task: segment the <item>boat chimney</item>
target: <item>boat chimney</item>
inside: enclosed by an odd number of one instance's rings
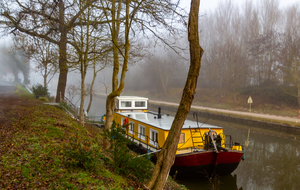
[[[158,119],[162,118],[161,117],[161,107],[159,107],[158,110]]]

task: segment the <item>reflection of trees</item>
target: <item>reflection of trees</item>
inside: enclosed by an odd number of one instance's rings
[[[255,190],[259,189],[268,190],[296,190],[300,189],[300,185],[299,181],[300,177],[300,142],[294,142],[291,140],[280,137],[270,135],[271,131],[267,135],[263,134],[258,134],[256,129],[251,129],[251,131],[249,139],[251,143],[245,150],[246,159],[240,163],[237,169],[232,174],[237,174],[237,187],[241,187],[245,190]],[[228,122],[223,122],[212,120],[208,120],[207,124],[222,126],[224,129],[224,134],[230,134],[235,142],[244,143],[248,135],[248,130],[244,128],[246,126]],[[227,180],[223,175],[221,179],[222,186],[226,190],[231,188],[225,188],[226,184],[223,182]],[[206,118],[201,118],[201,121],[205,121]],[[298,136],[297,139],[300,139]]]
[[[239,177],[243,179],[242,183],[244,189],[300,189],[300,183],[296,182],[299,180],[300,172],[300,159],[299,154],[300,150],[297,146],[300,144],[296,142],[287,144],[285,140],[281,138],[277,137],[273,137],[265,135],[255,135],[257,136],[252,135],[252,140],[255,139],[246,150],[246,159],[243,163],[245,169],[247,169],[243,171],[242,178],[240,174]]]
[[[300,189],[300,185],[299,180],[300,172],[299,167],[300,169],[300,164],[299,149],[296,145],[297,143],[292,144],[288,144],[279,146],[278,147],[277,151],[273,154],[274,158],[270,160],[271,165],[277,166],[271,168],[271,172],[275,174],[274,179],[274,187],[276,187],[276,189],[290,189],[288,190],[296,189]]]

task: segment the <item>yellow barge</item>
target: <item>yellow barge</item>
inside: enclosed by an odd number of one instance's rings
[[[223,128],[207,124],[200,124],[195,121],[186,120],[182,128],[180,138],[177,149],[175,161],[171,171],[178,171],[182,173],[189,172],[204,172],[207,174],[216,173],[222,175],[229,174],[235,170],[242,159],[244,154],[242,146],[238,143],[233,143],[231,136],[223,134]],[[113,117],[114,121],[121,126],[127,126],[126,131],[127,135],[135,142],[143,146],[147,150],[155,152],[160,150],[168,136],[174,117],[161,113],[160,107],[157,113],[148,111],[148,98],[132,96],[121,96],[117,98],[116,108]]]

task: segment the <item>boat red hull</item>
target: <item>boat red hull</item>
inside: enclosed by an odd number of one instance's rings
[[[231,173],[237,168],[239,164],[242,159],[244,153],[240,151],[229,151],[227,152],[221,151],[217,153],[213,151],[204,151],[202,152],[195,152],[193,153],[176,155],[174,164],[171,169],[171,173],[178,171],[178,174],[191,173],[196,172],[205,175],[210,175],[213,173],[220,175],[226,175]]]

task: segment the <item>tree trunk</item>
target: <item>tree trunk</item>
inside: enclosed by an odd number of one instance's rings
[[[61,34],[60,38],[59,47],[59,70],[60,70],[58,82],[56,98],[56,102],[60,102],[60,95],[61,93],[63,99],[65,96],[65,90],[67,82],[67,76],[68,70],[66,53],[67,45],[67,36],[68,30],[65,25],[64,16],[65,9],[63,0],[59,0],[59,20],[60,18],[59,29]]]
[[[151,178],[147,185],[148,188],[151,189],[159,190],[164,188],[170,169],[174,162],[177,147],[182,127],[184,123],[186,117],[190,110],[191,105],[194,98],[195,91],[200,70],[201,64],[201,58],[203,53],[203,49],[199,46],[198,23],[198,17],[200,2],[200,0],[191,0],[191,7],[189,17],[188,33],[188,37],[190,44],[190,66],[188,75],[186,83],[178,110],[173,121],[171,129],[164,145],[158,156],[156,166]]]
[[[91,106],[93,98],[93,88],[95,80],[97,75],[94,75],[90,88],[90,98],[87,110],[87,113],[89,113]]]
[[[47,67],[45,67],[45,74],[43,75],[44,81],[44,87],[47,87],[47,75],[48,77],[47,72]]]
[[[81,78],[81,93],[80,108],[80,114],[79,121],[81,125],[83,125],[84,117],[84,111],[83,113],[84,107],[85,91],[85,87],[84,80],[85,82],[83,75]]]
[[[115,12],[115,5],[116,1],[112,0],[112,32],[111,30],[112,36],[113,47],[114,65],[112,79],[112,91],[108,96],[106,102],[106,114],[105,129],[106,129],[110,130],[113,120],[112,121],[113,115],[113,114],[116,102],[116,97],[120,95],[124,88],[125,80],[125,73],[127,72],[127,68],[129,55],[129,28],[130,30],[129,21],[129,8],[130,0],[126,1],[126,9],[125,32],[125,51],[122,70],[121,72],[120,85],[119,82],[118,78],[119,70],[119,58],[118,39],[120,27],[120,21],[119,21],[122,5],[122,1],[119,1],[118,8],[117,12],[116,10]],[[105,139],[103,143],[104,145],[104,149],[108,149],[110,146],[109,141]]]
[[[298,102],[299,112],[300,114],[300,87],[298,85],[298,91],[297,98]]]
[[[112,124],[113,120],[112,121],[114,108],[115,102],[115,96],[112,95],[112,92],[111,94],[107,96],[106,103],[106,116],[105,125],[105,129],[110,130],[110,128]],[[110,146],[110,144],[108,140],[104,139],[103,144],[103,148],[107,150]]]

